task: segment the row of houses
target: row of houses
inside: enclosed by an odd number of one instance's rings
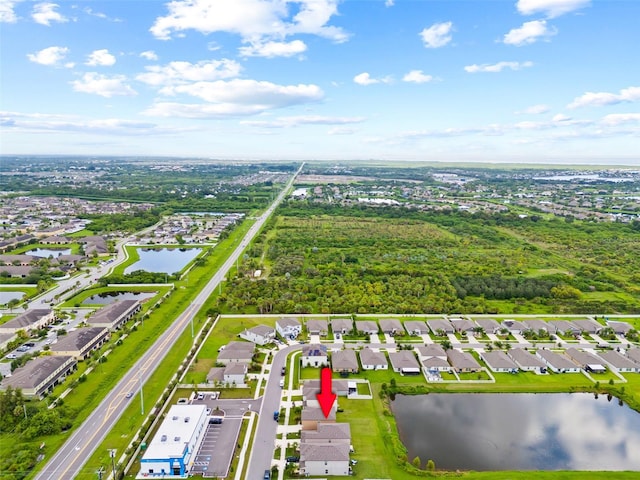
[[[212,384],[217,384],[239,386],[246,384],[246,376],[255,351],[255,344],[252,342],[231,341],[220,349],[216,362],[224,366],[211,368],[207,375],[207,383]]]
[[[339,373],[358,373],[360,366],[364,370],[387,370],[390,362],[393,371],[405,375],[419,374],[422,369],[432,372],[453,371],[458,373],[477,372],[482,371],[482,366],[471,353],[455,349],[444,350],[442,346],[436,343],[416,347],[413,351],[403,350],[388,353],[388,358],[383,352],[366,347],[357,352],[352,349],[345,349],[332,352],[330,360],[326,346],[319,344],[303,345],[301,360],[302,367],[321,367],[330,365],[333,371]],[[575,348],[568,348],[563,352],[541,349],[533,353],[521,348],[514,348],[508,351],[486,351],[479,354],[481,360],[485,362],[491,371],[498,373],[516,372],[520,370],[544,374],[549,370],[555,373],[567,373],[584,371],[596,373],[604,372],[609,364],[621,372],[640,372],[640,349],[630,349],[623,355],[614,351],[599,352],[598,356]]]

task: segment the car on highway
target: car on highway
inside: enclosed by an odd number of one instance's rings
[[[129,392],[126,394],[126,398],[131,398],[133,396],[133,392]]]

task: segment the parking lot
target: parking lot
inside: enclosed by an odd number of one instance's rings
[[[227,477],[234,454],[239,454],[238,439],[244,413],[250,410],[257,412],[260,406],[260,400],[238,399],[230,399],[226,400],[212,399],[210,395],[204,395],[202,399],[194,399],[191,404],[204,404],[213,409],[219,409],[225,412],[224,420],[219,424],[209,423],[199,450],[196,455],[190,474],[200,474],[204,477]]]

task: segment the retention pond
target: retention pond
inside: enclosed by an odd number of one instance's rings
[[[392,403],[401,439],[408,450],[409,462],[418,455],[424,465],[431,458],[438,469],[487,471],[508,470],[640,470],[640,414],[610,396],[584,393],[567,394],[434,394],[415,396],[398,395]]]

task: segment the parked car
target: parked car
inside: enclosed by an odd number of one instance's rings
[[[286,367],[283,366],[281,369],[281,374],[283,377],[286,373]]]
[[[199,395],[198,393],[197,399],[199,400],[203,400],[204,398],[204,394],[200,393]]]
[[[263,478],[265,480],[270,480],[271,478],[271,471],[269,470],[265,470]]]
[[[17,357],[17,355],[13,353],[11,353],[6,356],[7,359],[16,359]]]
[[[300,459],[299,456],[288,456],[287,458],[286,456],[286,461],[291,463],[295,463],[299,462]]]

